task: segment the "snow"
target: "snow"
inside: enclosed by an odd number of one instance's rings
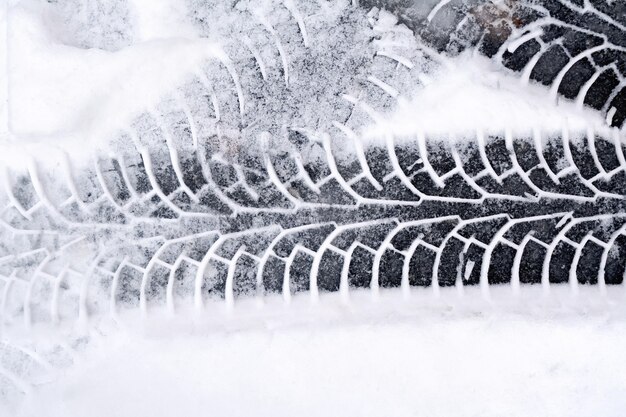
[[[545,87],[534,84],[525,84],[517,77],[504,71],[487,58],[473,54],[470,50],[454,59],[448,60],[441,71],[437,72],[424,88],[419,91],[409,100],[400,101],[398,109],[386,120],[372,127],[368,135],[374,138],[391,133],[400,138],[408,138],[420,131],[437,135],[448,135],[452,138],[457,137],[471,137],[477,130],[501,132],[507,129],[514,133],[526,134],[534,128],[539,129],[547,134],[568,129],[573,132],[584,131],[591,126],[598,132],[608,132],[605,120],[600,114],[578,106],[575,102],[565,99],[553,99]]]
[[[326,415],[399,416],[531,416],[541,415],[596,416],[620,416],[626,404],[624,396],[626,361],[622,352],[626,348],[625,289],[621,286],[611,288],[605,297],[594,287],[582,287],[576,298],[566,286],[553,287],[549,297],[542,296],[542,287],[525,287],[518,297],[512,296],[511,287],[492,287],[493,302],[482,300],[479,288],[469,288],[463,297],[454,289],[442,289],[439,299],[433,296],[432,289],[416,290],[404,301],[396,291],[384,291],[375,303],[368,292],[354,292],[348,304],[333,295],[324,296],[316,306],[305,296],[294,298],[288,307],[279,298],[269,299],[262,308],[254,303],[236,305],[234,311],[214,306],[195,319],[183,312],[173,318],[151,311],[151,320],[120,316],[119,324],[102,325],[92,336],[75,363],[52,382],[36,387],[19,409],[16,417],[64,417],[205,415],[306,416]]]
[[[80,364],[74,365],[60,380],[37,389],[18,416],[78,417],[83,416],[203,416],[207,415],[304,416],[335,415],[392,416],[621,416],[626,403],[624,396],[626,360],[622,353],[626,345],[626,326],[620,301],[624,296],[623,288],[616,289],[613,308],[597,297],[597,289],[586,287],[580,294],[581,300],[595,300],[595,304],[576,303],[562,290],[560,302],[517,303],[498,292],[498,300],[507,299],[506,305],[475,305],[479,295],[471,292],[462,302],[450,290],[437,302],[424,293],[411,303],[400,303],[395,293],[375,305],[364,295],[343,308],[323,299],[323,308],[317,310],[305,302],[285,308],[269,305],[247,322],[239,314],[229,317],[216,312],[215,324],[203,329],[182,322],[158,320],[138,331],[135,327],[107,332],[88,349]],[[529,293],[529,300],[539,300],[538,293]]]
[[[9,120],[8,85],[8,71],[0,71],[0,141],[6,141],[8,136],[9,127],[8,124]],[[0,30],[0,45],[2,45],[4,49],[4,53],[0,53],[0,68],[7,68],[8,64],[8,26],[7,22],[8,10],[8,3],[0,9],[0,28],[4,28],[4,30]]]
[[[169,325],[157,320],[142,325],[162,329],[140,332],[134,327],[116,327],[104,336],[93,338],[85,353],[53,383],[42,384],[26,397],[18,416],[145,416],[268,415],[517,416],[556,415],[581,416],[621,416],[626,406],[626,358],[626,323],[622,309],[582,306],[562,314],[548,314],[538,306],[534,314],[507,306],[494,310],[484,306],[457,311],[460,301],[388,310],[367,300],[358,300],[352,309],[341,307],[331,311],[332,319],[307,314],[296,307],[266,306],[264,311],[270,318],[231,323],[227,317],[217,314],[212,326],[193,331],[185,324]],[[84,34],[85,25],[66,22],[73,17],[40,0],[11,1],[8,63],[4,64],[1,56],[0,93],[9,84],[10,109],[0,101],[0,158],[11,163],[25,152],[46,154],[55,147],[85,158],[142,110],[157,105],[165,92],[177,86],[208,57],[220,55],[220,46],[198,35],[197,28],[187,22],[183,2],[135,0],[119,8],[126,32],[111,41],[104,29]],[[465,54],[446,63],[444,69],[402,102],[397,112],[369,129],[370,140],[391,132],[407,138],[420,129],[439,134],[466,133],[485,128],[525,130],[530,125],[548,131],[603,126],[601,116],[566,101],[555,104],[546,88],[522,85],[519,80],[479,58]],[[101,28],[115,28],[119,21],[104,22]]]
[[[7,3],[9,18],[7,81],[10,85],[9,108],[12,141],[5,140],[1,159],[13,163],[25,154],[46,154],[54,147],[86,159],[94,149],[103,147],[145,109],[157,106],[165,94],[180,86],[208,58],[219,56],[222,52],[215,38],[228,35],[222,26],[203,28],[193,24],[185,3],[168,0],[149,2],[145,0],[93,2],[97,5],[108,3],[112,12],[90,22],[80,13],[71,14],[71,2],[48,3],[38,0],[23,0]],[[421,129],[439,134],[467,133],[486,126],[495,127],[527,128],[529,120],[534,127],[551,131],[567,126],[575,130],[604,125],[603,119],[593,111],[578,108],[571,102],[555,104],[547,89],[537,86],[525,86],[514,76],[480,58],[466,54],[456,59],[443,61],[441,70],[422,78],[428,84],[403,93],[411,99],[402,101],[394,114],[372,126],[364,140],[379,139],[385,131],[408,137]],[[120,38],[114,28],[123,25],[126,34]],[[388,16],[379,23],[388,26],[396,20]]]
[[[197,67],[202,60],[219,53],[219,48],[206,39],[186,37],[192,30],[182,22],[178,25],[176,14],[166,14],[164,8],[143,7],[146,13],[136,16],[136,42],[115,52],[94,48],[83,48],[59,41],[52,26],[57,21],[52,18],[55,5],[35,0],[24,0],[14,5],[10,10],[11,31],[8,38],[11,45],[9,58],[10,108],[13,143],[8,144],[14,151],[9,159],[23,152],[47,153],[51,147],[58,147],[73,154],[84,155],[111,139],[115,132],[128,124],[140,112],[157,103],[164,93],[163,89],[181,83],[190,70]],[[167,37],[159,36],[158,27],[173,28],[174,34],[162,31]],[[77,29],[77,38],[84,37]],[[9,154],[5,147],[4,157]]]

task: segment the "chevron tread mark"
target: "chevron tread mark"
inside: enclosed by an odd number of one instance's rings
[[[361,141],[362,129],[389,110],[420,82],[420,75],[437,66],[420,48],[411,31],[386,12],[353,9],[342,3],[285,2],[270,16],[261,16],[244,1],[234,11],[247,27],[211,26],[224,41],[223,51],[208,60],[185,83],[122,130],[109,149],[86,165],[62,155],[58,161],[36,161],[24,168],[2,167],[0,174],[0,306],[2,331],[21,333],[48,326],[70,335],[75,326],[95,325],[103,318],[121,319],[136,312],[146,316],[164,309],[171,314],[200,313],[217,304],[231,309],[242,303],[279,296],[287,303],[295,297],[322,298],[329,293],[339,293],[345,301],[358,291],[370,291],[374,297],[391,287],[409,294],[419,286],[435,293],[442,287],[480,286],[488,295],[491,286],[552,285],[596,285],[601,289],[622,283],[626,262],[624,199],[626,164],[622,133],[580,132],[476,132],[466,139],[419,133],[406,138],[385,137],[368,144]],[[81,338],[46,349],[35,343],[6,343],[0,358],[21,358],[0,363],[0,395],[19,395],[44,379],[47,370],[68,363],[85,342]],[[359,29],[332,32],[340,24]],[[207,16],[196,16],[201,26]]]
[[[3,286],[2,310],[5,324],[25,326],[73,321],[135,309],[147,312],[158,306],[174,311],[187,307],[200,308],[217,300],[233,305],[237,300],[279,293],[287,300],[303,291],[313,294],[338,291],[347,296],[354,288],[367,288],[375,292],[392,287],[512,284],[619,284],[623,280],[626,220],[623,215],[625,167],[621,141],[590,133],[554,135],[548,138],[513,137],[508,133],[488,135],[478,132],[473,140],[443,142],[439,136],[364,147],[364,165],[358,155],[342,156],[340,170],[333,148],[318,152],[316,159],[306,157],[312,148],[325,146],[315,139],[300,137],[290,149],[268,150],[230,162],[221,154],[202,154],[198,160],[218,161],[225,177],[211,175],[221,193],[207,194],[209,180],[200,163],[180,164],[182,177],[195,178],[193,185],[173,180],[169,188],[154,180],[149,200],[134,191],[134,198],[142,200],[146,211],[131,211],[130,190],[125,204],[111,191],[102,192],[96,207],[111,207],[111,213],[91,209],[55,222],[59,209],[41,190],[42,174],[10,174],[3,213],[0,269]],[[119,189],[131,190],[129,166],[111,163],[108,170]],[[112,190],[109,175],[98,175],[98,183],[85,182],[65,188],[74,190],[89,183],[96,190]],[[169,153],[158,160],[159,172],[176,172]],[[159,177],[148,163],[144,167],[147,177]],[[227,190],[237,183],[246,197]],[[196,154],[177,153],[180,160],[195,158]],[[29,195],[30,206],[19,198],[7,196]],[[245,174],[252,171],[255,181],[251,185]],[[30,195],[20,187],[39,190]],[[182,204],[178,196],[189,195]],[[144,170],[134,173],[142,178]]]
[[[561,96],[601,111],[605,115],[609,125],[622,127],[626,119],[626,17],[626,7],[622,2],[547,0],[530,0],[497,2],[490,0],[438,0],[419,2],[407,2],[391,0],[369,0],[361,3],[365,7],[377,7],[391,11],[427,43],[439,51],[455,54],[468,48],[476,48],[480,53],[501,63],[506,67],[520,73],[524,80],[532,80],[550,87],[551,97]]]

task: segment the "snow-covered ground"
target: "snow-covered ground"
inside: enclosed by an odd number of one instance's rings
[[[109,323],[90,335],[73,365],[27,394],[18,412],[18,417],[191,416],[219,415],[290,416],[352,415],[357,416],[621,416],[626,403],[626,360],[622,352],[626,349],[625,289],[615,287],[604,297],[595,288],[583,287],[575,298],[567,287],[553,288],[549,297],[540,288],[526,289],[516,298],[507,287],[493,289],[493,302],[482,301],[479,288],[471,289],[462,296],[452,289],[443,291],[440,298],[434,298],[430,289],[414,293],[408,300],[396,291],[387,292],[375,303],[368,292],[357,293],[347,305],[338,298],[323,298],[314,306],[305,295],[285,307],[280,297],[261,306],[253,304],[236,307],[233,312],[219,305],[208,310],[205,317],[157,315],[146,321],[119,320],[121,324]]]
[[[96,47],[107,37],[97,30],[99,22],[106,30],[108,25],[97,21],[90,22],[72,11],[82,2],[75,0],[49,4],[38,0],[13,0],[9,24],[8,72],[10,108],[10,127],[15,147],[28,147],[30,152],[47,152],[50,146],[59,146],[71,154],[87,152],[110,139],[122,127],[147,108],[156,105],[162,97],[180,84],[202,61],[219,54],[219,42],[202,37],[186,16],[185,2],[162,0],[156,2],[134,1],[93,1],[93,4],[126,4],[128,11],[120,17],[113,13],[108,20],[125,19],[120,25],[128,29],[127,44],[122,43],[116,51]],[[525,82],[501,69],[486,59],[468,52],[457,58],[443,62],[441,69],[424,76],[425,87],[416,87],[416,92],[405,92],[413,99],[401,102],[395,115],[371,127],[370,138],[380,138],[383,132],[392,132],[403,138],[420,129],[441,134],[473,133],[477,129],[500,130],[506,128],[522,131],[537,128],[550,132],[568,128],[576,130],[592,126],[601,131],[606,124],[601,115],[566,100],[556,105],[559,100],[548,89]]]
[[[626,405],[626,361],[623,352],[626,347],[626,329],[623,287],[611,293],[611,304],[599,297],[596,289],[582,289],[578,302],[562,287],[551,298],[542,301],[541,291],[530,292],[522,299],[507,297],[507,288],[493,294],[501,302],[491,306],[474,301],[481,298],[478,291],[470,291],[462,300],[451,290],[436,302],[425,293],[407,302],[392,294],[373,304],[367,293],[348,306],[325,299],[315,308],[305,300],[286,308],[269,305],[263,310],[237,310],[231,315],[215,311],[211,325],[193,326],[189,321],[161,320],[137,327],[107,331],[93,340],[78,364],[71,367],[59,380],[35,390],[20,416],[72,417],[205,415],[304,416],[340,415],[345,416],[621,416]]]
[[[60,381],[44,386],[31,398],[23,415],[33,416],[70,417],[205,415],[304,416],[338,415],[381,416],[620,416],[626,406],[624,372],[626,361],[622,353],[626,345],[626,326],[599,318],[541,321],[515,317],[457,317],[449,320],[428,316],[416,319],[334,326],[313,326],[279,330],[257,329],[231,333],[219,332],[201,336],[146,338],[127,335],[115,335],[107,339],[107,347],[69,371]]]
[[[110,325],[93,334],[75,364],[25,395],[16,415],[33,417],[218,415],[299,416],[318,415],[397,416],[621,416],[626,408],[626,309],[620,308],[626,294],[622,287],[610,289],[610,304],[592,290],[582,289],[578,301],[571,301],[567,287],[559,290],[564,302],[555,302],[553,293],[542,306],[543,295],[538,293],[528,305],[502,296],[498,305],[468,302],[469,297],[481,297],[479,289],[460,298],[448,290],[442,300],[403,303],[400,292],[376,304],[366,295],[353,300],[352,305],[296,302],[289,306],[269,303],[260,310],[216,312],[210,324],[197,326],[183,318],[148,321],[139,325]],[[9,14],[5,74],[9,104],[1,125],[0,159],[16,160],[27,151],[41,154],[57,146],[75,154],[90,153],[137,113],[154,104],[204,58],[220,53],[213,41],[200,38],[185,18],[185,7],[175,0],[118,2],[128,8],[118,10],[109,23],[81,21],[70,6],[81,3],[68,1],[68,7],[37,0],[9,0],[0,23]],[[443,134],[491,128],[525,129],[530,126],[552,131],[604,126],[602,117],[568,102],[559,103],[545,88],[526,85],[480,58],[466,54],[449,62],[388,119],[370,129],[372,139],[390,131],[402,137],[422,128]],[[112,40],[97,27],[109,28],[117,36]]]

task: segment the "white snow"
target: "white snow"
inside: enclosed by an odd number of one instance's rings
[[[73,154],[85,154],[112,138],[114,133],[147,108],[154,106],[168,89],[182,82],[190,70],[197,68],[202,60],[220,53],[219,48],[208,40],[192,36],[191,26],[182,21],[181,15],[166,12],[180,10],[180,6],[167,8],[168,2],[159,2],[161,8],[136,1],[141,6],[134,9],[136,22],[136,43],[114,52],[93,48],[83,48],[60,42],[49,27],[56,21],[50,19],[52,5],[36,0],[24,0],[9,8],[10,26],[9,41],[11,46],[8,59],[8,78],[10,85],[10,122],[13,141],[3,144],[4,155],[17,156],[23,147],[34,153],[48,152],[48,147],[59,147]],[[8,151],[17,148],[15,152]]]
[[[472,137],[478,129],[499,132],[509,129],[513,132],[524,134],[535,128],[547,133],[560,132],[567,128],[572,131],[584,131],[591,126],[599,132],[608,132],[605,120],[599,113],[577,106],[575,102],[565,99],[552,99],[546,87],[535,84],[524,84],[519,77],[504,70],[492,61],[469,51],[454,59],[447,60],[441,71],[437,72],[424,88],[419,90],[408,100],[401,100],[397,111],[388,119],[370,129],[369,136],[375,138],[391,133],[400,138],[411,138],[419,131],[439,135],[449,135],[453,137]]]
[[[614,305],[601,299],[595,288],[584,287],[579,304],[560,286],[555,298],[541,300],[540,291],[529,291],[527,303],[505,297],[509,289],[503,286],[496,297],[507,302],[489,307],[476,301],[481,296],[472,289],[463,302],[450,289],[438,302],[426,294],[402,304],[394,294],[374,305],[365,293],[343,308],[326,300],[318,310],[306,302],[286,307],[270,305],[249,315],[207,312],[207,319],[215,313],[211,327],[191,326],[188,320],[156,320],[149,325],[108,332],[91,342],[86,354],[55,383],[43,385],[32,393],[18,417],[28,417],[189,416],[223,415],[236,416],[469,416],[621,416],[625,407],[626,325],[623,306],[624,288],[611,290]]]
[[[91,32],[102,38],[104,29],[90,29],[89,24],[116,28],[116,22],[67,22],[60,18],[57,3],[50,4],[40,0],[20,0],[6,3],[9,16],[7,82],[10,87],[8,94],[8,122],[11,140],[3,139],[2,158],[12,163],[26,151],[44,155],[54,146],[72,154],[87,155],[95,148],[102,147],[143,110],[157,105],[164,95],[182,84],[193,70],[197,70],[205,59],[221,54],[220,47],[208,39],[200,37],[189,20],[184,2],[169,0],[152,1],[140,0],[108,2],[120,4],[114,10],[129,9],[125,22],[130,28],[132,43],[113,51],[79,46]],[[551,131],[567,126],[575,130],[583,130],[588,126],[601,126],[605,123],[600,115],[590,110],[577,108],[574,103],[563,102],[556,106],[547,89],[539,86],[524,86],[518,78],[478,57],[465,54],[457,59],[445,62],[444,69],[434,77],[425,78],[427,86],[403,92],[411,100],[403,100],[396,113],[370,129],[369,140],[382,137],[382,132],[392,132],[402,137],[410,136],[420,130],[439,134],[470,133],[485,127],[497,128],[527,129],[530,122],[534,127]],[[72,17],[80,21],[81,15]]]
[[[140,417],[230,415],[281,416],[333,415],[422,416],[621,416],[626,408],[626,323],[622,309],[583,306],[566,314],[543,314],[540,308],[530,315],[518,306],[491,311],[490,306],[458,311],[455,303],[387,310],[362,300],[356,313],[340,309],[332,320],[311,319],[293,323],[294,314],[310,317],[295,308],[276,308],[271,320],[250,320],[251,325],[239,326],[218,315],[222,325],[191,332],[170,324],[160,331],[138,332],[125,327],[93,340],[86,353],[54,383],[43,384],[26,397],[19,416],[75,417],[122,416]],[[0,100],[0,158],[10,161],[25,150],[42,154],[57,146],[75,154],[88,154],[139,112],[158,103],[163,94],[178,84],[205,58],[220,53],[219,46],[198,37],[186,21],[182,2],[135,0],[129,3],[133,40],[115,51],[82,47],[67,40],[71,33],[50,30],[56,20],[47,20],[49,3],[33,0],[7,2],[10,11],[6,71],[0,75],[0,93],[7,84],[10,109]],[[518,80],[479,58],[463,55],[420,90],[409,92],[411,99],[403,102],[395,115],[369,131],[373,138],[388,132],[407,137],[422,129],[442,134],[471,132],[485,127],[527,129],[529,125],[547,130],[576,129],[603,125],[600,115],[566,102],[555,105],[545,87],[523,87]],[[164,326],[160,320],[150,326]]]
[[[8,71],[0,71],[0,141],[6,141],[8,138],[9,124],[8,126],[9,120],[8,85]],[[4,7],[0,8],[0,44],[3,48],[3,52],[0,53],[0,68],[8,68],[8,23],[7,19],[8,13],[8,3],[5,3]]]

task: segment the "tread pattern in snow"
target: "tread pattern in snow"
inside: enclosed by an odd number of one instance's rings
[[[297,292],[349,291],[353,288],[409,287],[509,283],[597,283],[603,286],[623,282],[623,213],[626,165],[620,132],[608,138],[592,131],[545,133],[477,132],[470,138],[446,138],[419,134],[410,138],[387,137],[368,145],[359,140],[360,129],[383,115],[434,64],[421,51],[411,32],[385,12],[363,12],[340,2],[322,12],[308,4],[302,11],[289,2],[278,2],[271,17],[239,1],[231,21],[207,27],[229,40],[215,57],[158,106],[138,117],[119,137],[109,156],[102,154],[87,168],[64,159],[51,171],[34,161],[25,172],[5,168],[0,266],[3,316],[6,322],[59,322],[115,312],[120,305],[135,305],[144,311],[155,303],[173,309],[181,302],[200,308],[213,297],[231,304],[241,295],[280,293],[287,299]],[[318,40],[335,41],[336,49]],[[239,29],[232,22],[249,22]],[[331,33],[344,25],[348,30]]]
[[[455,54],[468,48],[476,48],[480,53],[501,63],[507,68],[520,73],[523,80],[532,80],[550,87],[552,97],[559,95],[598,110],[605,114],[609,125],[621,127],[626,119],[626,4],[618,1],[594,0],[507,0],[503,1],[483,0],[433,0],[409,2],[394,0],[366,0],[361,3],[366,7],[379,7],[393,11],[403,23],[415,31],[422,39],[439,51]]]
[[[268,150],[259,154],[239,152],[234,160],[203,147],[193,154],[177,148],[99,160],[90,175],[78,175],[53,193],[64,197],[54,201],[49,180],[34,170],[8,178],[9,202],[3,216],[5,256],[2,261],[3,318],[27,323],[72,321],[92,315],[114,313],[118,308],[133,306],[145,309],[160,305],[175,311],[177,305],[195,305],[196,309],[216,298],[231,304],[240,297],[279,293],[286,299],[299,292],[345,292],[362,287],[375,291],[388,287],[512,284],[533,283],[547,285],[557,283],[610,285],[623,283],[626,221],[623,192],[626,179],[623,145],[616,139],[593,136],[562,138],[515,137],[506,134],[479,136],[456,144],[421,136],[407,142],[363,146],[348,136],[318,141],[295,133],[291,149]],[[80,183],[78,177],[95,179]]]
[[[231,307],[244,300],[276,294],[288,301],[301,292],[313,298],[336,291],[348,299],[359,288],[376,294],[387,288],[410,288],[479,285],[488,293],[493,285],[540,284],[598,285],[600,289],[623,282],[626,260],[625,212],[626,164],[622,134],[615,129],[612,137],[593,132],[478,132],[467,138],[435,137],[424,133],[404,138],[389,136],[365,145],[360,139],[361,129],[395,107],[397,100],[420,84],[422,74],[437,67],[410,31],[387,13],[353,8],[346,2],[271,2],[271,8],[255,8],[255,2],[201,2],[219,11],[219,23],[199,6],[194,17],[210,38],[222,40],[223,50],[159,105],[140,116],[122,132],[108,154],[103,153],[87,167],[69,159],[32,163],[25,171],[3,166],[0,224],[0,308],[3,330],[45,325],[68,326],[135,310],[144,313],[163,307],[174,312],[190,307],[199,312],[213,302]],[[53,350],[20,348],[12,342],[0,346],[0,397],[27,391],[49,369],[69,363],[82,342],[56,344]],[[493,48],[512,67],[523,61],[515,55],[533,41],[524,27]],[[554,44],[565,49],[566,31],[551,40],[542,38],[550,29],[545,14],[535,20],[542,34],[534,68],[540,68]],[[481,33],[475,40],[458,38],[460,30],[436,48],[441,51],[478,43],[486,54],[490,36]],[[562,80],[548,79],[554,90],[582,91],[561,62]],[[450,11],[466,11],[470,2],[440,2],[432,22]],[[618,57],[609,63],[592,62],[595,73],[611,69],[622,84]],[[548,74],[524,65],[518,66],[532,79]],[[601,101],[601,108],[621,97],[618,93]],[[613,125],[623,114],[623,107],[615,107]],[[581,25],[566,26],[569,31],[579,33]],[[584,97],[590,97],[599,74]],[[604,41],[619,43],[611,33]],[[525,11],[532,3],[518,2]]]

